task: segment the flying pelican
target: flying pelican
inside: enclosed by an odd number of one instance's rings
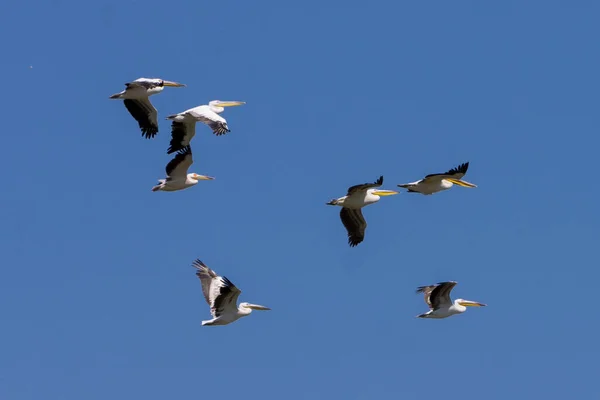
[[[474,188],[478,186],[460,179],[466,174],[469,166],[469,162],[466,162],[444,173],[432,174],[425,176],[425,178],[411,183],[403,184],[399,184],[398,186],[407,189],[409,193],[420,193],[426,195],[428,195],[451,188],[454,184],[465,187]]]
[[[421,314],[416,317],[421,318],[446,318],[456,314],[462,313],[466,311],[466,306],[474,306],[481,307],[487,305],[482,303],[461,299],[457,299],[452,303],[450,296],[451,291],[458,282],[453,281],[443,282],[434,285],[418,287],[416,293],[424,293],[424,298],[430,309],[427,313]]]
[[[243,302],[237,307],[237,300],[241,292],[234,284],[225,277],[219,276],[197,258],[192,264],[197,270],[196,274],[200,280],[204,296],[211,309],[213,319],[202,321],[202,326],[207,325],[226,325],[251,314],[252,310],[270,310],[270,308],[264,306]]]
[[[182,190],[197,184],[199,180],[212,180],[215,178],[209,176],[199,175],[195,173],[188,173],[188,169],[193,163],[193,159],[191,147],[187,145],[184,149],[180,150],[176,156],[166,165],[166,179],[160,179],[159,184],[153,187],[151,191],[175,191]]]
[[[132,116],[138,123],[143,135],[147,138],[153,138],[158,132],[157,111],[149,100],[149,96],[162,92],[165,86],[178,87],[185,87],[185,85],[176,82],[168,81],[156,78],[139,78],[131,82],[125,83],[126,89],[119,93],[110,96],[110,99],[124,99],[124,105]]]
[[[170,146],[166,154],[170,154],[188,145],[195,134],[196,122],[201,122],[209,126],[215,135],[219,136],[230,132],[226,120],[218,114],[223,112],[225,107],[239,106],[245,104],[245,102],[237,101],[227,101],[213,100],[207,105],[203,105],[189,109],[180,113],[167,116],[166,119],[173,121],[172,126]]]
[[[366,183],[353,186],[348,189],[347,195],[330,201],[325,204],[341,206],[340,218],[348,233],[348,243],[352,248],[363,241],[367,224],[362,214],[361,208],[379,201],[381,196],[386,196],[398,194],[396,191],[389,190],[375,189],[383,185],[383,176],[382,176],[374,183]]]

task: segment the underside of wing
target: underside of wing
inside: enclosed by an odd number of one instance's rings
[[[196,274],[200,280],[204,297],[209,306],[211,305],[211,301],[210,296],[211,291],[210,291],[212,280],[218,277],[216,273],[208,267],[201,261],[201,260],[197,259],[193,262],[192,266],[197,269]]]
[[[340,217],[343,224],[347,231],[348,237],[348,244],[352,247],[356,246],[364,240],[365,232],[367,224],[362,214],[361,209],[351,209],[343,207],[340,212]]]
[[[191,140],[195,135],[196,127],[196,121],[184,121],[186,122],[173,121],[171,127],[171,138],[170,145],[166,154],[170,154],[176,151],[178,151],[184,148],[190,144]]]
[[[237,300],[241,291],[230,281],[226,278],[218,275],[197,258],[191,265],[197,269],[196,274],[201,281],[202,289],[205,298],[211,309],[211,313],[215,319],[225,312],[234,312],[237,307]]]
[[[178,152],[178,153],[167,165],[165,169],[167,177],[175,179],[184,179],[187,175],[189,168],[193,163],[193,155],[190,146],[186,146]]]
[[[213,296],[214,300],[211,307],[211,312],[214,318],[221,316],[224,313],[234,313],[237,309],[237,300],[241,292],[227,277],[217,277],[213,282],[211,289],[211,296]]]
[[[435,285],[431,285],[429,286],[422,286],[417,288],[416,292],[419,293],[423,293],[424,295],[424,300],[431,310],[432,308],[433,310],[432,304],[430,300],[430,297],[431,293],[435,287]]]
[[[447,306],[451,305],[450,292],[458,282],[450,281],[448,282],[442,282],[438,283],[432,291],[430,297],[431,305],[436,309],[443,305]]]
[[[153,138],[158,133],[157,112],[148,98],[142,98],[140,99],[125,99],[124,104],[131,115],[138,123],[144,137],[148,138]]]

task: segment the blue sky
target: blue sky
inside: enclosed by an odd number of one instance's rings
[[[595,310],[599,229],[597,166],[600,57],[597,50],[599,3],[591,1],[413,2],[302,1],[298,2],[10,1],[0,5],[0,32],[3,37],[2,141],[4,170],[0,207],[3,263],[0,284],[0,398],[9,400],[184,399],[213,397],[224,393],[248,399],[411,399],[441,392],[448,400],[596,398],[600,320]],[[171,127],[163,117],[215,99],[247,101],[246,106],[225,110],[231,133],[217,138],[200,125],[192,144],[196,160],[191,170],[217,179],[177,193],[151,193],[150,188],[163,176]],[[350,187],[384,175],[384,189],[467,162],[471,163],[466,179],[480,186],[476,189],[457,188],[432,196],[398,194],[364,210],[369,225],[364,243],[349,249],[338,209],[324,204]],[[240,299],[272,307],[226,327],[200,327],[210,316],[191,263],[197,257],[242,289]],[[121,102],[107,99],[140,75],[184,82],[187,88],[167,90],[151,99],[159,111],[160,131],[155,140],[145,140]],[[459,281],[452,295],[483,302],[489,306],[442,321],[415,319],[427,309],[415,287],[446,280]]]

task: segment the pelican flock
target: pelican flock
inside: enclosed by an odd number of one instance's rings
[[[196,126],[199,121],[218,137],[231,131],[226,120],[220,115],[226,108],[244,105],[244,101],[230,101],[212,100],[206,104],[173,114],[168,114],[165,119],[171,121],[171,135],[167,154],[177,153],[167,164],[165,168],[166,178],[158,180],[158,184],[152,187],[153,192],[176,192],[195,186],[199,181],[214,180],[213,177],[188,172],[194,162],[191,143],[196,133]],[[202,321],[202,326],[226,325],[251,314],[253,310],[271,310],[267,307],[245,302],[236,305],[241,292],[230,280],[217,274],[197,258],[192,264],[201,283],[203,295],[210,308],[212,319]],[[340,207],[340,219],[347,233],[347,243],[352,249],[364,241],[367,224],[362,211],[364,207],[379,202],[381,197],[395,195],[400,192],[382,189],[383,175],[374,182],[355,185],[348,188],[345,196],[330,200],[325,204]],[[149,100],[150,96],[160,93],[167,87],[186,87],[185,84],[157,78],[139,78],[131,82],[125,84],[126,88],[122,92],[114,94],[108,98],[123,100],[125,107],[138,124],[143,136],[147,138],[154,138],[158,132],[158,112]],[[450,293],[457,283],[453,280],[434,285],[418,287],[417,292],[424,294],[424,300],[431,310],[416,317],[441,319],[464,312],[469,306],[482,307],[487,305],[478,302],[461,299],[451,302]],[[469,167],[469,162],[466,162],[444,173],[430,174],[415,182],[396,185],[410,193],[429,195],[449,189],[454,185],[470,188],[478,186],[463,179]]]

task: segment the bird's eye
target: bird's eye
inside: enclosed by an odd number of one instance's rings
[[[164,81],[161,80],[159,86],[162,86],[160,87],[164,86]]]

